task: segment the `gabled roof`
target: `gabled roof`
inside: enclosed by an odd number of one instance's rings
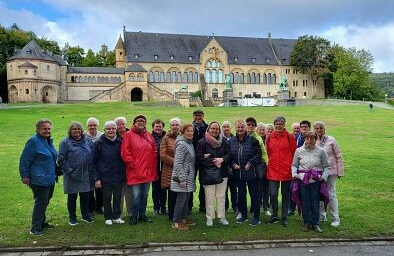
[[[115,49],[124,49],[124,44],[122,39],[120,35],[119,38],[115,47]]]
[[[200,63],[200,53],[213,38],[224,48],[228,55],[228,60],[229,64],[253,64],[278,65],[273,48],[279,60],[286,59],[284,64],[288,64],[290,58],[290,54],[297,39],[272,39],[272,48],[269,38],[227,37],[229,36],[204,36],[176,34],[147,33],[143,32],[124,32],[124,44],[126,52],[126,61],[131,62],[156,62],[160,63],[164,62],[183,63]]]
[[[29,62],[24,62],[24,63],[18,66],[18,67],[27,68],[38,69],[36,68],[38,67],[33,64]]]
[[[124,74],[124,69],[122,68],[101,67],[70,67],[69,65],[68,69],[68,73],[85,73],[96,74]]]
[[[60,65],[67,65],[67,64],[62,58],[60,55],[53,54],[52,52],[43,50],[34,40],[31,40],[28,44],[21,49],[16,52],[13,56],[9,58],[9,60],[20,59],[21,59],[44,60],[58,63]]]
[[[126,72],[147,72],[147,70],[143,68],[140,64],[136,63],[132,63],[132,65],[131,66],[127,66],[125,69]]]

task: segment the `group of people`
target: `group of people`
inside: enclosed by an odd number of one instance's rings
[[[130,225],[151,221],[146,212],[151,183],[154,214],[166,214],[174,229],[187,230],[196,223],[189,218],[193,207],[193,192],[197,191],[196,180],[199,184],[199,211],[205,213],[207,226],[213,226],[216,217],[220,225],[230,225],[226,213],[231,206],[236,215],[236,223],[241,224],[250,220],[251,227],[261,224],[260,207],[268,217],[265,224],[281,223],[285,228],[288,224],[288,215],[292,215],[297,208],[303,219],[305,232],[311,229],[322,233],[319,221],[327,221],[326,208],[328,204],[332,218],[331,226],[338,227],[340,223],[335,181],[344,175],[341,151],[335,139],[325,134],[325,123],[316,121],[311,132],[311,123],[306,120],[292,125],[292,133],[285,129],[285,117],[277,117],[272,124],[257,123],[256,118],[237,119],[234,124],[235,134],[231,133],[231,123],[214,121],[206,124],[203,110],[194,110],[192,123],[181,123],[179,118],[169,119],[169,132],[164,131],[165,123],[159,119],[153,120],[151,133],[146,129],[147,119],[143,114],[135,116],[131,128],[127,129],[126,118],[121,117],[105,122],[103,133],[99,131],[99,120],[93,117],[87,119],[87,129],[85,133],[81,123],[74,121],[69,125],[67,137],[61,141],[57,153],[51,138],[52,122],[46,118],[36,122],[36,134],[28,140],[20,158],[20,173],[23,183],[32,188],[34,199],[31,234],[41,236],[43,229],[53,227],[46,220],[46,209],[52,196],[57,175],[63,175],[64,192],[67,196],[67,206],[69,217],[69,225],[78,225],[76,206],[78,195],[82,221],[92,223],[91,213],[101,213],[103,207],[105,225],[124,224],[126,216]],[[281,218],[279,220],[279,187],[282,198]],[[249,209],[247,197],[251,197]],[[124,201],[127,211],[123,212]]]

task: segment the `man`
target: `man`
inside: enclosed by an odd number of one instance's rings
[[[101,188],[95,188],[95,189],[89,192],[89,212],[93,215],[94,213],[99,214],[103,214],[103,201],[102,192]],[[101,136],[103,132],[98,131],[99,125],[99,121],[98,119],[94,117],[90,117],[87,121],[87,130],[85,133],[86,136],[90,138],[93,142],[97,141]]]
[[[142,115],[137,115],[134,119],[132,128],[127,132],[123,138],[121,148],[121,155],[126,167],[126,176],[127,184],[131,192],[131,213],[132,215],[129,220],[129,224],[135,225],[139,222],[152,222],[146,215],[146,208],[150,185],[151,182],[157,180],[157,152],[154,137],[146,130],[146,117]]]
[[[50,120],[46,119],[41,119],[36,124],[36,135],[32,136],[27,142],[20,158],[19,171],[23,183],[31,188],[34,198],[34,206],[32,216],[32,226],[30,231],[30,235],[43,236],[43,228],[51,228],[53,226],[46,222],[46,210],[54,191],[56,159],[58,154],[53,145],[53,141],[51,137],[52,124]]]
[[[252,117],[248,117],[246,120],[247,127],[247,131],[252,137],[256,138],[259,143],[260,148],[262,153],[262,158],[263,162],[267,165],[268,161],[268,158],[264,142],[260,135],[256,132],[257,123],[256,119]],[[259,202],[263,204],[264,212],[267,216],[271,216],[271,214],[269,210],[269,195],[268,193],[269,183],[265,176],[263,179],[259,180],[258,188]],[[253,205],[251,205],[251,209],[253,209]]]
[[[205,136],[206,131],[208,127],[204,120],[204,113],[202,110],[198,109],[193,112],[193,118],[194,120],[192,124],[193,124],[194,131],[193,138],[193,143],[194,149],[196,149],[198,140],[199,140]],[[205,207],[205,194],[204,190],[203,185],[200,184],[199,195],[199,211],[204,213],[206,212]],[[189,198],[189,213],[191,213],[193,206],[193,195],[192,192]],[[199,167],[197,163],[196,166],[196,176],[199,169]]]
[[[297,134],[297,128],[295,132],[294,129],[292,125],[293,130],[293,134],[296,134],[295,137],[297,148],[302,147],[305,141],[305,137],[304,137],[308,131],[310,131],[311,124],[309,121],[305,120],[304,120],[299,123],[299,131]],[[288,214],[290,216],[295,214],[296,207],[296,203],[290,198],[290,200]],[[291,191],[293,186],[293,182],[291,182]]]
[[[155,142],[157,153],[157,169],[158,179],[152,182],[152,196],[154,207],[154,214],[167,214],[166,207],[167,190],[161,188],[161,183],[162,163],[160,157],[160,146],[162,138],[165,136],[166,132],[163,130],[165,125],[163,121],[159,119],[155,119],[152,123],[152,135],[155,140]]]
[[[300,124],[298,123],[293,123],[292,125],[292,129],[294,137],[296,138],[300,132]]]

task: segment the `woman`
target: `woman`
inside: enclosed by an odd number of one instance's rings
[[[95,188],[101,188],[103,198],[104,216],[106,225],[111,225],[114,223],[121,224],[125,223],[121,217],[121,193],[125,176],[125,169],[123,161],[121,157],[120,149],[121,145],[121,139],[117,137],[116,132],[117,127],[115,121],[107,121],[104,125],[104,134],[97,140],[94,143],[92,155],[91,168],[92,175],[95,182]]]
[[[230,201],[228,198],[228,190],[230,190],[231,202],[231,206],[235,214],[238,214],[238,209],[237,205],[238,199],[238,194],[237,190],[236,183],[232,174],[232,169],[228,166],[229,170],[229,174],[227,182],[226,201],[226,212],[229,208]],[[229,142],[232,137],[234,137],[234,136],[231,132],[231,125],[229,121],[223,121],[222,126],[222,134],[223,138]]]
[[[91,190],[90,182],[89,161],[93,143],[91,139],[84,135],[82,126],[78,121],[73,121],[68,129],[68,137],[61,141],[59,148],[58,164],[64,170],[64,193],[68,195],[67,200],[67,206],[69,214],[69,225],[77,225],[78,223],[76,215],[76,201],[79,194],[80,199],[80,208],[82,216],[82,221],[89,223],[93,222],[89,214],[89,193]]]
[[[290,197],[290,186],[292,178],[291,171],[291,165],[295,150],[296,150],[296,143],[293,135],[287,132],[285,125],[286,121],[285,118],[280,116],[274,120],[275,131],[272,132],[267,138],[266,145],[268,156],[268,167],[267,178],[269,182],[270,200],[273,212],[270,219],[266,221],[266,225],[279,222],[278,213],[278,194],[279,186],[281,187],[282,201],[282,216],[281,222],[282,226],[287,227],[288,223],[287,216]],[[267,129],[268,131],[268,124]]]
[[[326,152],[321,148],[315,145],[317,137],[315,133],[310,131],[304,135],[305,141],[304,145],[296,150],[293,160],[292,167],[292,178],[298,180],[298,183],[294,183],[293,192],[292,197],[300,209],[302,208],[302,214],[304,225],[304,231],[308,231],[312,227],[317,232],[321,233],[322,231],[319,225],[319,205],[321,190],[328,201],[328,193],[325,186],[321,185],[322,180],[326,181],[330,170],[330,166],[328,162],[328,158]],[[301,200],[297,199],[299,194]],[[299,193],[297,190],[298,187]]]
[[[266,124],[265,134],[265,138],[266,140],[269,136],[274,130],[274,125],[272,124]],[[266,141],[265,142],[266,144]]]
[[[264,143],[265,146],[266,136],[266,125],[264,123],[260,122],[258,124],[257,122],[256,130],[257,134],[261,137]]]
[[[174,165],[170,187],[172,191],[177,193],[177,197],[174,212],[174,223],[173,227],[180,230],[188,230],[190,225],[196,224],[195,223],[187,219],[188,207],[188,202],[190,193],[195,191],[196,187],[195,182],[195,151],[193,145],[193,137],[194,129],[192,124],[184,124],[181,129],[181,136],[177,137],[175,152]]]
[[[137,115],[134,119],[132,128],[127,132],[123,138],[121,148],[121,155],[126,167],[126,176],[127,184],[131,192],[131,216],[128,224],[135,225],[139,222],[153,222],[146,215],[146,210],[149,191],[151,182],[157,180],[157,152],[154,137],[146,130],[146,117],[142,115]]]
[[[205,195],[206,219],[206,226],[213,226],[213,220],[215,217],[215,204],[217,201],[217,217],[219,218],[219,222],[223,225],[227,225],[230,223],[226,220],[225,213],[225,199],[227,186],[227,182],[229,174],[228,165],[231,158],[229,151],[229,143],[222,137],[219,122],[214,121],[209,124],[204,137],[198,141],[196,151],[196,158],[201,167],[200,178],[200,182],[204,187]],[[205,183],[206,179],[206,172],[213,168],[213,169],[220,171],[222,181],[208,184]]]
[[[232,158],[231,162],[234,178],[236,180],[238,189],[238,209],[240,213],[236,220],[239,225],[247,220],[247,210],[246,185],[250,194],[253,216],[250,226],[256,226],[261,223],[260,220],[260,208],[258,191],[259,183],[254,169],[258,166],[257,165],[262,163],[262,153],[258,140],[246,133],[246,121],[243,119],[237,119],[235,123],[236,131],[236,136],[230,139],[230,153]]]
[[[30,230],[30,235],[43,236],[42,228],[50,228],[54,226],[46,222],[46,209],[53,194],[55,182],[55,170],[57,154],[56,150],[54,147],[51,137],[52,122],[47,119],[41,119],[36,124],[36,134],[30,138],[27,142],[20,158],[19,171],[23,183],[32,189],[34,200],[34,206],[32,216],[32,226]]]
[[[169,221],[173,222],[175,204],[176,202],[176,195],[178,194],[170,190],[170,186],[174,163],[175,149],[175,143],[176,139],[179,134],[180,130],[180,118],[173,118],[169,121],[170,125],[170,131],[168,131],[162,140],[160,146],[160,158],[163,164],[162,168],[161,185],[162,189],[168,190],[168,213]]]
[[[328,156],[328,160],[330,165],[330,170],[327,181],[327,187],[329,195],[329,206],[332,218],[331,226],[336,227],[340,225],[339,209],[336,191],[336,180],[339,178],[344,176],[344,165],[341,151],[337,142],[332,136],[327,136],[325,133],[326,128],[325,124],[321,121],[316,121],[313,126],[317,137],[316,145],[323,148],[326,152]],[[327,219],[324,204],[320,204],[320,221],[326,221]]]

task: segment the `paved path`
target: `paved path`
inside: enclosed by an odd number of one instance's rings
[[[148,256],[206,256],[208,252],[210,256],[242,256],[265,255],[269,256],[284,255],[289,256],[308,255],[331,256],[335,255],[348,256],[373,255],[392,256],[394,251],[394,238],[387,238],[383,240],[379,238],[373,238],[364,240],[340,239],[320,239],[290,240],[267,240],[242,242],[238,241],[226,242],[220,245],[215,245],[215,243],[205,242],[164,243],[152,243],[145,246],[126,246],[122,248],[117,248],[113,246],[103,246],[95,247],[93,246],[61,248],[56,247],[36,248],[0,248],[0,256],[36,256],[59,255],[63,256],[82,255],[127,255],[144,254]]]

